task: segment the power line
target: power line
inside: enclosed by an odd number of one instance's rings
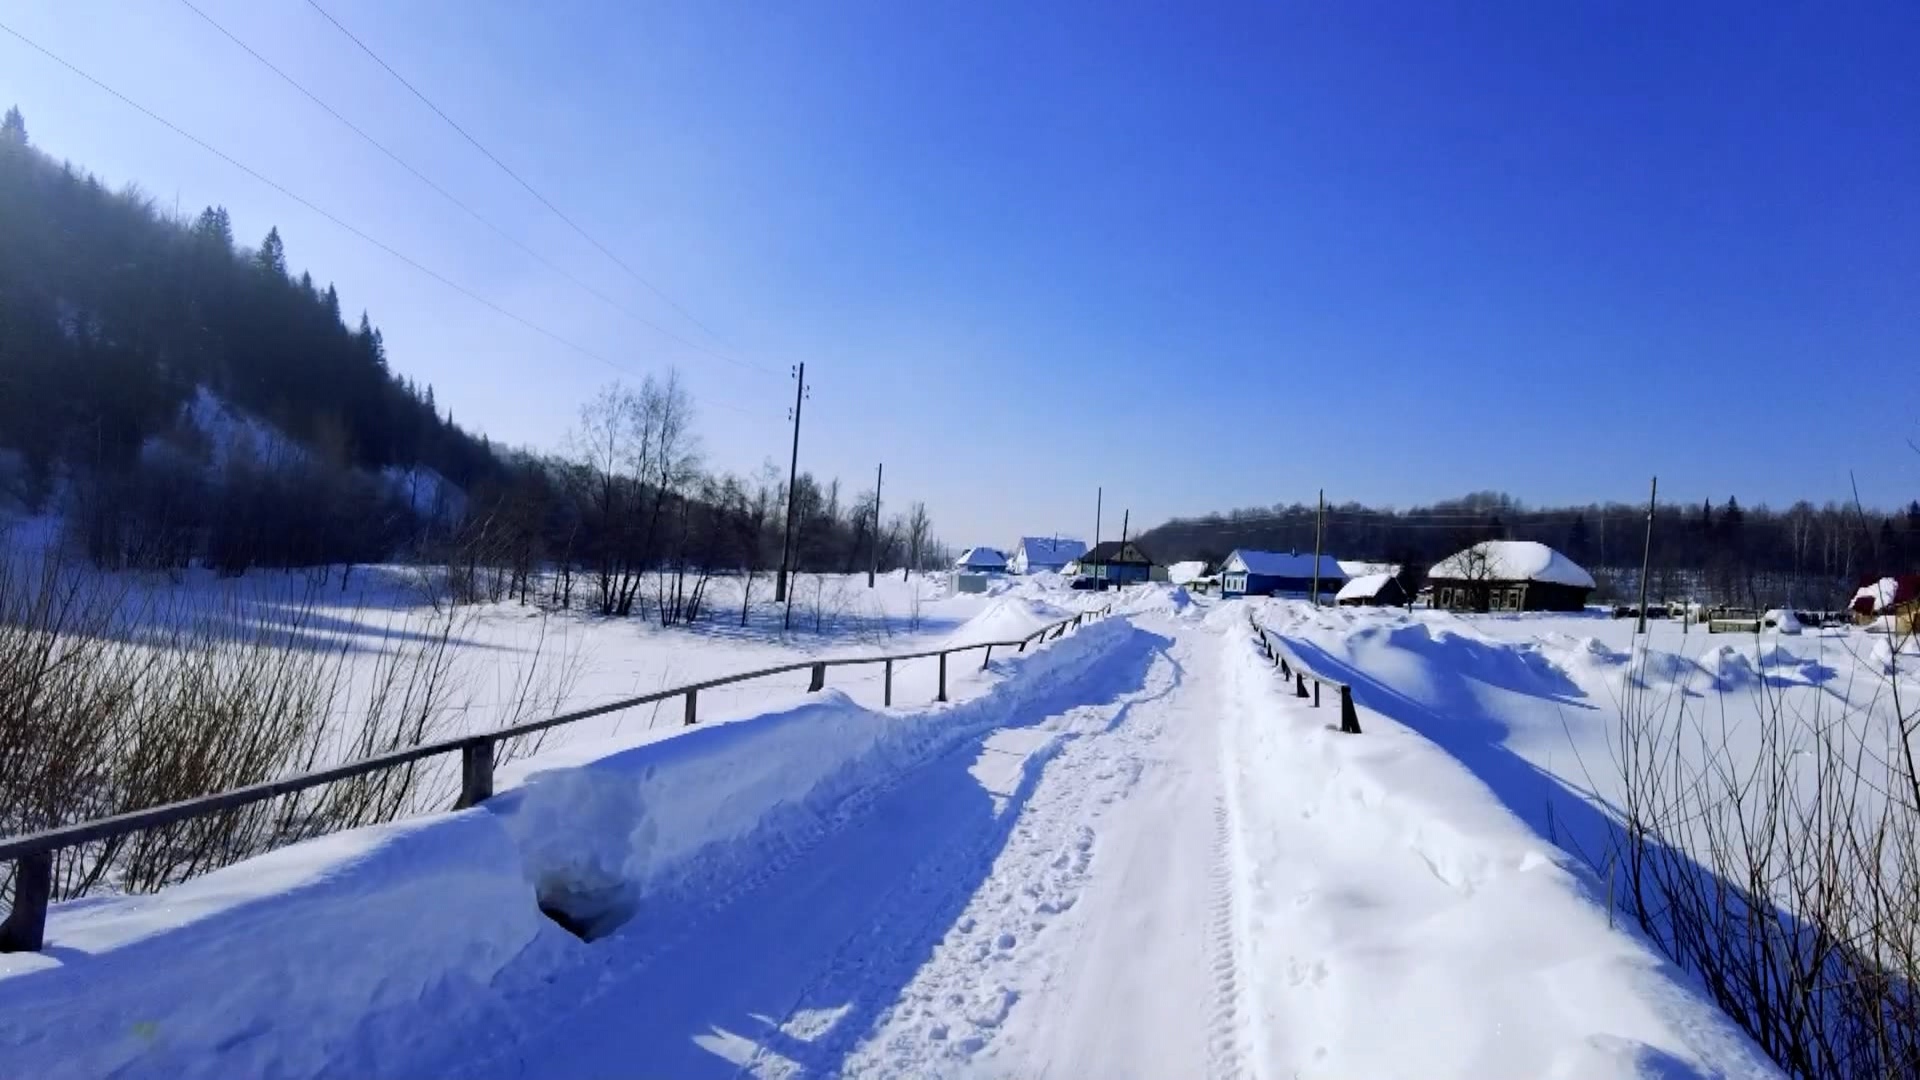
[[[717,334],[577,223],[485,146],[334,17],[315,0],[307,0],[309,5],[470,144],[562,221],[661,300],[716,341],[722,340]],[[738,361],[777,378],[778,373],[757,363]]]
[[[472,291],[314,203],[156,113],[0,21],[0,29],[132,108],[321,217],[438,282],[496,313],[559,344],[623,373],[637,376],[641,374],[523,317]],[[751,411],[724,402],[707,401],[711,405],[753,415]]]
[[[641,315],[554,263],[455,196],[356,124],[241,39],[190,0],[178,0],[183,5],[336,120],[448,202],[553,272],[633,321],[691,349],[735,365],[760,370],[735,358],[696,343]]]

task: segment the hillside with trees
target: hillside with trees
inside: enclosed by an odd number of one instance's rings
[[[0,503],[63,518],[71,544],[100,566],[164,569],[203,565],[231,574],[253,567],[299,567],[405,558],[443,563],[455,598],[534,598],[539,577],[545,601],[617,615],[654,615],[667,622],[689,621],[700,612],[705,582],[720,574],[760,575],[778,566],[788,493],[786,478],[770,467],[749,478],[711,475],[703,466],[691,400],[675,376],[607,387],[587,405],[564,453],[503,453],[438,410],[432,391],[394,370],[370,315],[345,316],[333,286],[291,269],[286,243],[275,227],[250,248],[236,240],[227,211],[215,205],[186,218],[166,214],[135,186],[111,191],[94,175],[36,150],[20,112],[9,109],[0,130]],[[938,550],[924,505],[882,522],[874,495],[802,474],[794,483],[793,566],[814,573],[927,565]]]
[[[1920,568],[1920,499],[1894,514],[1830,502],[1818,507],[1803,500],[1782,511],[1762,505],[1747,507],[1731,496],[1721,503],[1659,504],[1654,517],[1649,580],[1653,595],[1748,606],[1838,607],[1861,577]],[[1341,558],[1389,561],[1408,567],[1408,578],[1417,580],[1432,563],[1484,539],[1536,540],[1553,546],[1594,572],[1603,598],[1635,596],[1647,533],[1647,506],[1618,503],[1533,507],[1502,493],[1485,492],[1401,510],[1371,508],[1353,501],[1327,507],[1323,549]],[[1295,502],[1168,521],[1138,538],[1161,561],[1203,559],[1215,565],[1236,548],[1311,551],[1315,546],[1316,507]]]

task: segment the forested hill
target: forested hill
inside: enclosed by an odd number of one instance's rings
[[[19,112],[9,110],[0,133],[0,454],[14,454],[13,496],[38,509],[65,477],[126,476],[158,440],[170,439],[189,455],[211,453],[182,428],[183,408],[201,387],[297,441],[319,466],[348,471],[425,465],[465,488],[498,468],[485,441],[470,437],[437,412],[431,394],[390,370],[380,336],[365,314],[344,319],[335,290],[289,270],[287,251],[276,229],[251,248],[237,243],[225,209],[213,206],[186,220],[162,213],[136,189],[111,190],[81,168],[53,160],[33,147]]]

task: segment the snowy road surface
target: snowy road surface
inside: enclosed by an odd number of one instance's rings
[[[465,1075],[886,1076],[974,1073],[1015,1076],[1230,1076],[1237,1058],[1213,681],[1189,677],[1193,646],[1146,630],[1130,636],[1083,686],[1123,690],[1009,722],[873,792],[836,829],[721,904],[654,927],[634,925],[593,947],[606,956],[544,992],[531,1008],[555,1007],[514,1044],[459,1066]]]

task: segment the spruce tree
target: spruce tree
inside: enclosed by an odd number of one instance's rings
[[[23,148],[29,144],[26,126],[22,115],[17,107],[10,107],[5,114],[4,120],[0,122],[0,145]]]
[[[277,231],[277,226],[269,230],[256,255],[256,263],[264,271],[284,279],[287,273],[284,245]]]

